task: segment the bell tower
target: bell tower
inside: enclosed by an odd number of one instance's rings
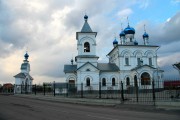
[[[93,32],[89,24],[88,23],[88,17],[86,14],[84,17],[84,21],[85,21],[83,26],[80,32],[76,32],[77,45],[78,55],[79,56],[76,56],[75,60],[77,63],[77,68],[78,68],[84,64],[84,63],[89,62],[96,66],[97,66],[97,61],[99,57],[97,56],[96,55],[96,38],[97,32]]]

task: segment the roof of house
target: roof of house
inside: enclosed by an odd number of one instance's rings
[[[64,65],[64,72],[67,73],[71,73],[76,72],[77,68],[77,65]]]
[[[90,26],[87,21],[85,21],[83,27],[82,26],[81,32],[93,32]]]
[[[3,88],[12,88],[14,86],[10,83],[5,83],[4,85],[3,83]]]
[[[18,78],[24,78],[25,80],[26,76],[30,76],[29,77],[32,81],[33,79],[29,74],[23,73],[19,73],[13,77]]]
[[[115,72],[120,71],[119,67],[114,63],[99,63],[98,62],[97,67],[101,72]]]
[[[90,64],[99,70],[101,71],[99,72],[116,72],[121,70],[119,68],[116,64],[112,63],[99,63],[98,62],[97,67],[92,64],[89,62],[86,63],[77,69],[77,65],[64,65],[64,72],[67,73],[71,73],[75,72],[82,67],[88,63]]]

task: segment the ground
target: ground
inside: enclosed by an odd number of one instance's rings
[[[180,116],[178,112],[174,112],[157,110],[149,110],[143,111],[145,110],[136,109],[132,110],[127,108],[125,109],[121,107],[113,106],[102,106],[73,104],[60,102],[56,101],[38,100],[38,99],[27,98],[11,95],[0,95],[0,120],[53,120],[118,120],[122,119],[129,120],[133,119],[134,120],[171,120],[169,119],[175,120],[179,120]]]

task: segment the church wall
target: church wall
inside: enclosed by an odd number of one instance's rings
[[[26,81],[22,78],[15,78],[15,88],[14,93],[21,93],[21,87],[22,83],[26,83],[24,82]],[[23,84],[23,85],[24,85],[25,84]]]
[[[75,73],[67,73],[65,74],[66,80],[66,82],[69,82],[69,80],[75,80],[75,85],[77,82],[77,77]]]
[[[18,85],[22,85],[20,84],[25,83],[25,80],[22,78],[15,78],[15,84]]]
[[[119,89],[120,81],[119,76],[119,72],[101,72],[100,75],[101,89],[104,90],[108,90],[109,89],[114,90],[118,90]],[[107,85],[103,86],[103,82],[102,79],[105,78],[106,80],[106,84]],[[115,86],[112,85],[112,78],[115,78]]]
[[[152,63],[154,68],[155,67],[156,69],[157,65],[157,62],[156,64],[157,59],[156,54],[156,47],[144,47],[132,46],[134,47],[130,46],[119,46],[120,61],[119,62],[121,71],[122,70],[129,70],[133,68],[137,67],[137,59],[138,57],[142,59],[143,61],[143,65],[147,64],[148,66],[149,64],[149,60],[150,56],[152,59]],[[129,65],[125,65],[125,59],[126,57],[129,58]],[[147,50],[148,52],[149,50],[152,54],[150,55],[148,54],[146,55]]]
[[[77,76],[78,82],[76,82],[80,85],[82,82],[83,84],[83,90],[90,90],[88,89],[94,90],[98,90],[99,88],[98,83],[99,85],[99,71],[87,71],[89,72],[85,71],[79,71],[77,72]],[[90,86],[87,86],[86,83],[86,79],[89,78],[90,78]],[[81,86],[80,87],[79,85],[78,90],[81,90]]]
[[[97,58],[78,58],[77,61],[78,65],[77,63],[77,68],[81,67],[83,65],[87,62],[89,62],[95,66],[97,66]]]

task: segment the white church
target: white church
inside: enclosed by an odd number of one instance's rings
[[[83,90],[99,90],[99,83],[101,83],[101,90],[107,90],[109,89],[114,90],[118,90],[120,86],[120,82],[122,81],[125,89],[132,87],[138,86],[139,89],[143,89],[145,88],[152,89],[152,80],[163,80],[163,70],[158,69],[157,60],[157,51],[159,48],[159,46],[149,44],[149,36],[145,31],[142,37],[144,41],[144,44],[140,45],[138,43],[134,38],[135,34],[135,29],[129,26],[129,22],[125,29],[121,31],[120,35],[120,40],[113,40],[113,49],[106,55],[109,59],[109,63],[98,63],[98,58],[99,58],[96,54],[96,45],[97,47],[96,40],[97,32],[93,32],[88,22],[88,17],[86,14],[84,17],[85,22],[80,32],[76,32],[77,48],[78,54],[75,58],[76,64],[73,64],[73,59],[71,60],[71,64],[64,65],[64,72],[66,77],[66,81],[71,84],[77,85],[79,84],[83,84]],[[80,90],[81,88],[77,86],[77,90]],[[154,87],[160,87],[161,85],[157,85]]]
[[[27,52],[26,53],[24,56],[25,60],[23,60],[23,63],[21,65],[21,72],[14,76],[15,78],[15,82],[14,93],[31,93],[32,91],[32,85],[33,79],[30,74],[29,71],[30,73],[30,65],[28,59],[29,56]]]

